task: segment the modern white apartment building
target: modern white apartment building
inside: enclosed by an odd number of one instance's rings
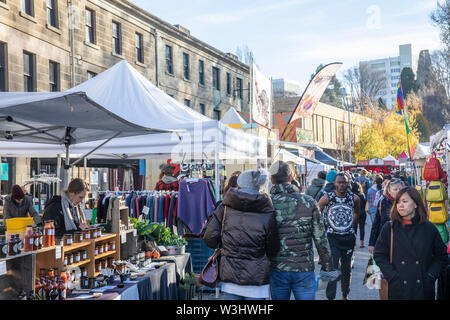
[[[411,44],[399,45],[399,56],[360,62],[360,68],[364,65],[369,65],[371,70],[381,72],[385,77],[386,81],[386,85],[378,94],[377,98],[381,97],[389,109],[395,107],[396,103],[397,86],[402,69],[406,67],[410,67],[416,76],[418,61],[418,56],[413,54]]]

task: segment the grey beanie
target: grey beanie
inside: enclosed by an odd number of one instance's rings
[[[237,182],[238,186],[242,189],[247,189],[259,191],[265,184],[267,182],[268,174],[265,170],[260,169],[258,170],[249,170],[245,171],[239,175]]]

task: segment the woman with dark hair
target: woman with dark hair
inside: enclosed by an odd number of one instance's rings
[[[155,188],[156,191],[178,191],[179,187],[179,182],[177,178],[173,176],[175,171],[175,167],[171,165],[167,164],[163,164],[161,165],[160,166],[161,172],[159,177],[159,181],[156,183]]]
[[[374,255],[375,262],[380,268],[389,285],[388,290],[388,300],[398,299],[407,300],[435,300],[435,282],[441,272],[449,264],[445,245],[436,227],[427,220],[427,213],[423,202],[418,191],[413,187],[406,187],[399,191],[391,211],[391,222],[384,225],[375,246]]]
[[[356,234],[358,226],[359,226],[360,238],[360,248],[364,248],[365,225],[366,217],[366,210],[365,212],[366,204],[366,198],[363,192],[363,188],[359,182],[353,182],[352,185],[351,191],[360,198],[360,210],[358,222],[355,229],[355,234]]]
[[[5,197],[5,201],[4,205],[3,214],[5,220],[13,218],[24,217],[30,216],[33,217],[33,222],[34,226],[42,223],[42,220],[33,206],[33,202],[32,197],[26,195],[23,190],[19,185],[13,185],[11,194]]]
[[[232,175],[228,181],[227,185],[225,187],[223,193],[223,197],[227,192],[228,190],[232,189],[236,189],[238,188],[237,179],[238,181],[238,176],[234,175],[233,176]]]

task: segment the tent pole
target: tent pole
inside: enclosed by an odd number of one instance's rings
[[[57,161],[56,172],[57,178],[60,179],[61,173],[61,156],[59,153],[57,157]],[[60,181],[58,180],[56,183],[56,194],[60,195]]]
[[[73,163],[71,165],[72,167],[76,164],[82,160],[83,160],[88,156],[97,150],[110,141],[116,137],[121,134],[121,132],[117,132],[111,137],[89,152],[84,155]]]

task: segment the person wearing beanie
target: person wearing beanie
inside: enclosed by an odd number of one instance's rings
[[[4,207],[3,211],[4,211],[3,215],[5,220],[13,218],[24,217],[28,216],[33,217],[34,226],[38,225],[42,223],[42,219],[41,218],[34,208],[32,198],[26,195],[22,189],[19,185],[14,185],[12,188],[11,194],[5,197]]]
[[[268,173],[262,170],[248,170],[241,173],[237,180],[238,189],[231,188],[224,194],[223,201],[216,209],[206,228],[203,238],[209,248],[216,248],[221,245],[222,252],[219,261],[219,284],[225,300],[264,300],[269,298],[269,275],[270,263],[269,259],[278,253],[280,243],[278,237],[275,218],[276,214],[269,196],[260,192],[267,182]]]
[[[175,171],[175,167],[172,165],[166,164],[162,164],[160,167],[161,171],[160,178],[155,187],[155,190],[160,191],[178,191],[179,187],[179,182],[177,178],[173,176]]]
[[[315,284],[313,240],[319,254],[319,264],[323,265],[320,274],[323,279],[333,280],[339,276],[338,272],[333,269],[333,263],[331,257],[331,252],[325,231],[324,223],[316,201],[311,196],[300,193],[293,185],[289,183],[290,171],[288,164],[282,161],[277,161],[270,167],[271,180],[274,185],[271,190],[272,201],[277,215],[277,224],[281,247],[279,253],[271,259],[270,279],[272,300],[289,300],[292,292],[296,300],[315,300]]]
[[[317,201],[319,201],[321,197],[325,194],[329,192],[333,192],[335,189],[334,181],[336,176],[338,173],[339,172],[334,169],[331,169],[326,175],[326,179],[325,177],[326,183],[324,187],[316,196]]]

